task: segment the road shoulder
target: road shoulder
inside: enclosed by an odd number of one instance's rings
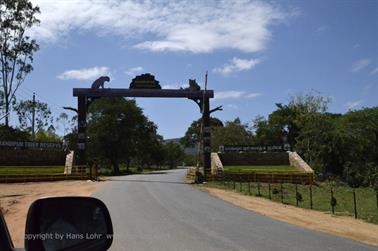
[[[36,182],[24,183],[4,184],[0,184],[0,209],[3,213],[13,240],[14,246],[21,249],[24,245],[24,233],[27,211],[32,202],[38,198],[52,196],[88,196],[92,194],[101,186],[106,182],[78,181],[58,181],[56,182]],[[64,205],[62,205],[62,210],[64,210]]]
[[[322,212],[304,209],[288,205],[277,203],[264,198],[243,195],[233,192],[214,188],[200,187],[200,190],[208,193],[213,196],[233,204],[237,206],[257,213],[271,218],[313,230],[319,231],[355,240],[371,245],[378,246],[378,225],[362,221],[351,217],[341,216],[336,216]]]

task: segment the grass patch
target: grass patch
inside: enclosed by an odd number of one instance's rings
[[[16,176],[25,175],[37,175],[56,174],[63,174],[64,170],[64,166],[0,166],[0,175]]]
[[[224,172],[227,173],[244,173],[242,174],[249,173],[287,173],[298,172],[298,170],[294,167],[286,165],[259,166],[245,166],[241,165],[239,166],[225,166],[224,168]]]
[[[373,187],[362,187],[356,189],[357,213],[357,218],[373,223],[378,224],[378,213],[376,193]],[[265,183],[250,183],[250,190],[248,184],[248,183],[235,183],[235,190],[233,182],[229,182],[225,183],[216,181],[205,184],[205,186],[223,189],[230,190],[247,195],[260,196],[269,199],[269,184]],[[338,204],[335,208],[335,215],[343,215],[354,216],[353,189],[346,185],[340,184],[333,186],[333,192]],[[328,183],[320,183],[319,186],[311,186],[312,192],[312,209],[315,210],[327,212],[331,212],[331,207],[330,203],[331,197],[331,185]],[[296,206],[296,195],[295,184],[285,184],[283,186],[283,200],[284,204]],[[310,209],[310,185],[298,185],[297,188],[302,197],[302,202],[299,202],[299,207],[307,209]],[[281,202],[281,184],[271,184],[270,190],[271,194],[270,198],[272,201]]]

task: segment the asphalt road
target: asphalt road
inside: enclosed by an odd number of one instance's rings
[[[347,239],[321,233],[274,220],[237,207],[198,190],[190,185],[185,184],[183,180],[186,170],[176,170],[151,174],[115,177],[99,190],[95,196],[103,200],[109,208],[113,223],[115,236],[111,250],[164,251],[175,251],[250,250],[308,251],[331,250],[353,251],[362,250],[377,250],[377,248],[366,245]]]

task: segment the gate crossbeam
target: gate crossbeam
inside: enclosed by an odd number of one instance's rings
[[[92,97],[147,97],[170,98],[181,98],[198,99],[202,99],[205,94],[205,98],[214,98],[214,91],[210,90],[202,91],[204,90],[195,91],[184,89],[128,89],[106,88],[102,89],[82,88],[73,88],[73,96],[77,97],[81,96]]]

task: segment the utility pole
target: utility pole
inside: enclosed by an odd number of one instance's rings
[[[32,140],[35,141],[35,108],[36,104],[35,99],[35,93],[33,92],[32,108]]]
[[[199,172],[200,160],[201,152],[204,153],[203,135],[204,125],[204,118],[205,94],[207,89],[207,85],[208,73],[206,70],[205,79],[205,86],[203,91],[203,95],[201,103],[201,117],[200,132],[198,136],[198,149],[197,156],[196,171]],[[205,167],[204,165],[204,177],[206,176],[205,171],[206,173]],[[205,163],[205,158],[203,160],[204,162],[202,163]]]

